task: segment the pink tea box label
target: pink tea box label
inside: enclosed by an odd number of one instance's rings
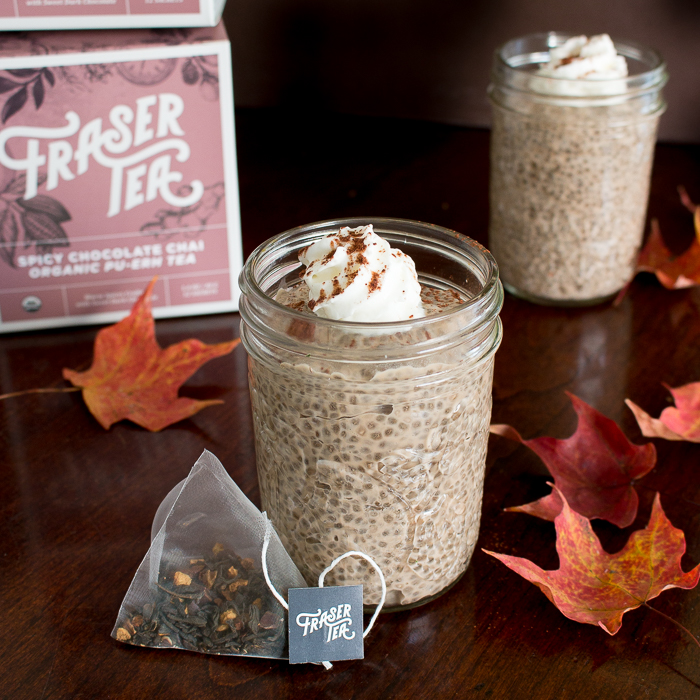
[[[0,0],[0,28],[5,31],[10,30],[30,31],[35,30],[112,29],[127,28],[216,26],[221,17],[226,0]]]
[[[165,31],[63,32],[0,36],[0,332],[112,321],[123,317],[154,275],[159,277],[152,302],[156,318],[237,310],[237,278],[242,265],[230,50],[222,25],[215,28]]]

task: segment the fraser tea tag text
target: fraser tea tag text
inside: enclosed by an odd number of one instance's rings
[[[364,658],[363,632],[363,587],[359,585],[330,587],[289,589],[289,663],[299,663],[359,659]]]

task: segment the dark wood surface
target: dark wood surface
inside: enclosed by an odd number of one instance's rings
[[[149,544],[151,521],[161,499],[187,472],[205,447],[217,455],[246,494],[258,502],[245,352],[240,346],[232,355],[210,362],[187,383],[182,393],[199,398],[221,398],[225,402],[154,435],[124,421],[105,432],[86,410],[79,393],[31,395],[0,401],[0,463],[2,491],[0,510],[0,641],[0,698],[252,699],[443,698],[653,698],[673,700],[700,697],[700,650],[679,630],[646,608],[627,613],[617,636],[564,618],[538,589],[477,549],[466,575],[450,592],[423,608],[382,616],[367,641],[364,661],[338,662],[332,671],[263,660],[213,657],[186,652],[140,649],[120,644],[109,637],[123,596]],[[287,228],[323,218],[354,215],[398,216],[440,223],[487,243],[488,132],[417,122],[243,110],[237,114],[242,216],[246,254],[264,239]],[[493,421],[513,424],[524,436],[568,436],[575,428],[575,415],[564,392],[572,391],[619,423],[633,441],[644,442],[624,401],[627,396],[656,416],[669,400],[662,381],[673,386],[700,379],[700,290],[665,291],[650,275],[636,281],[624,303],[581,310],[544,309],[507,296],[503,310],[504,340],[496,359]],[[529,557],[545,568],[557,567],[553,524],[502,510],[546,494],[546,469],[526,448],[491,438],[479,547]],[[685,569],[700,561],[700,445],[657,441],[659,465],[638,484],[641,505],[635,525],[622,531],[601,522],[594,527],[610,552],[620,548],[632,530],[645,526],[656,490],[672,523],[685,531],[688,543]],[[60,369],[89,367],[96,327],[0,336],[0,393],[39,387],[64,387]],[[657,152],[649,211],[678,250],[691,241],[693,224],[676,196],[679,183],[700,200],[700,147],[660,146]],[[162,346],[193,336],[210,343],[238,337],[237,314],[157,322],[157,335]],[[665,591],[653,604],[700,635],[700,591]]]

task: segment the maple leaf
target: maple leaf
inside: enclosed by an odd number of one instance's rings
[[[507,425],[491,425],[491,432],[522,443],[535,452],[543,461],[554,478],[556,489],[538,501],[505,509],[514,512],[525,512],[547,520],[554,520],[561,510],[562,505],[559,492],[563,493],[573,509],[585,517],[604,519],[620,527],[626,527],[635,520],[639,499],[632,484],[651,470],[656,464],[656,450],[653,444],[634,445],[625,436],[615,422],[601,414],[575,395],[567,392],[579,419],[577,431],[565,441],[546,436],[525,441],[515,429]]]
[[[238,344],[241,339],[209,346],[196,339],[188,339],[162,350],[155,339],[155,325],[151,311],[151,298],[156,279],[154,277],[125,319],[98,332],[95,342],[93,364],[86,372],[80,372],[64,368],[63,377],[82,390],[83,398],[91,413],[105,429],[122,419],[128,419],[151,431],[158,431],[169,425],[189,417],[208,406],[223,402],[219,400],[202,401],[177,396],[178,389],[196,370],[209,360],[230,353]]]
[[[626,398],[625,402],[634,414],[642,433],[646,437],[655,437],[677,441],[682,440],[692,442],[700,442],[700,381],[673,388],[664,384],[674,398],[675,406],[665,408],[657,419],[653,418],[635,403]]]
[[[683,187],[679,185],[678,189],[682,204],[693,214],[695,230],[695,235],[689,248],[677,257],[668,249],[663,240],[658,220],[654,218],[651,223],[651,231],[648,239],[638,256],[636,268],[633,277],[639,272],[650,272],[655,274],[660,283],[667,289],[682,289],[700,284],[700,207],[694,204]],[[630,282],[623,288],[616,299],[615,304],[619,303],[627,292]]]
[[[700,578],[700,564],[687,573],[682,571],[680,563],[685,550],[685,538],[682,531],[673,527],[663,511],[658,492],[655,498],[649,523],[645,529],[633,532],[624,548],[617,554],[610,555],[604,551],[588,520],[571,509],[564,498],[562,511],[555,519],[557,538],[556,547],[560,562],[560,569],[545,571],[527,559],[483,550],[540,588],[550,601],[567,617],[578,622],[598,625],[612,636],[621,628],[623,614],[644,604],[669,588],[693,589]]]

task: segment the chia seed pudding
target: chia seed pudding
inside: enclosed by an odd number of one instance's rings
[[[493,258],[475,243],[438,227],[398,220],[373,220],[378,234],[414,258],[426,316],[392,323],[350,323],[319,318],[310,311],[306,286],[298,282],[299,265],[290,264],[300,249],[344,222],[325,222],[286,233],[252,254],[242,275],[241,336],[249,354],[249,374],[261,501],[287,550],[309,584],[316,585],[320,572],[335,558],[351,549],[370,555],[381,568],[387,582],[387,607],[392,608],[424,603],[456,582],[469,563],[478,536],[491,402],[493,356],[502,336],[498,315],[503,297]],[[328,585],[363,584],[365,605],[377,605],[382,590],[377,575],[365,560],[345,559],[327,576]],[[284,250],[284,257],[271,253],[272,249]]]
[[[533,70],[547,59],[547,48],[561,45],[567,37],[553,34],[532,36],[510,42],[497,52],[490,97],[493,105],[493,125],[491,137],[490,210],[489,239],[505,287],[514,294],[543,304],[586,305],[610,298],[632,278],[642,240],[658,121],[666,106],[660,92],[667,79],[664,64],[656,53],[630,44],[615,44],[616,50],[641,72],[620,78],[596,80],[563,78]]]

